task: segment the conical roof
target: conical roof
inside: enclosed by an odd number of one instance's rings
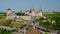
[[[35,11],[33,7],[31,10],[34,11]]]
[[[39,9],[39,12],[43,11],[41,10],[43,9]]]
[[[31,10],[34,11],[35,11],[34,8],[34,7],[33,5]]]
[[[11,10],[9,7],[7,10]]]

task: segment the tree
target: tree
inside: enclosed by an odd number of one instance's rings
[[[25,14],[26,13],[21,12],[23,11],[21,9],[20,12],[15,13],[19,16],[21,16]]]
[[[31,8],[29,13],[31,13],[32,9],[31,11]]]
[[[48,21],[47,17],[46,19],[42,18],[38,18],[40,19],[36,19],[35,21],[39,22],[39,25],[48,29],[52,29],[52,23]],[[47,20],[44,22],[42,21]]]
[[[52,29],[58,30],[60,32],[60,12],[54,12],[54,15],[52,16],[52,20],[55,20],[55,23],[53,25],[54,28]],[[59,34],[60,34],[60,33],[59,33]]]
[[[58,30],[60,32],[60,12],[55,12],[51,15],[49,16],[51,16],[51,20],[55,20],[55,23],[53,23],[53,28],[54,30]],[[60,34],[60,33],[59,33],[59,34]]]

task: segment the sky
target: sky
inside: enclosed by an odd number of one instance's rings
[[[30,8],[34,7],[37,12],[41,7],[43,11],[60,11],[60,0],[0,0],[0,12],[4,12],[9,8],[10,8],[14,11],[16,11],[16,12],[21,10],[25,11],[30,9]]]

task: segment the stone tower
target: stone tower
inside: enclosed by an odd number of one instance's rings
[[[12,13],[12,11],[9,7],[7,10],[7,16],[10,16]]]
[[[43,15],[42,10],[42,9],[39,9],[39,16],[43,16],[42,13]]]
[[[32,6],[31,12],[31,16],[34,16],[35,14],[34,6],[33,8]]]
[[[12,11],[9,7],[7,10],[7,15],[6,19],[12,19]]]

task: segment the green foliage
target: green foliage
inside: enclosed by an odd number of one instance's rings
[[[44,34],[48,34],[46,31]]]
[[[40,19],[37,19],[34,21],[39,22],[39,25],[48,29],[51,29],[52,27],[52,23],[48,21],[47,17],[46,19],[42,18],[38,18]],[[46,22],[43,22],[43,20],[46,20]]]
[[[10,25],[12,21],[13,20],[2,20],[4,21],[0,21],[0,25],[5,26],[10,26]]]
[[[54,16],[52,17],[53,21],[54,19],[56,23],[53,24],[54,28],[55,29],[60,31],[60,12],[54,12]]]
[[[53,25],[53,29],[55,30],[59,30],[60,32],[60,12],[53,12],[53,14],[49,14],[48,16],[49,16],[51,20],[55,20],[55,23],[51,24]]]
[[[25,13],[22,12],[22,9],[21,11],[16,13],[18,16],[21,16],[25,14]]]
[[[0,34],[11,34],[15,31],[11,30],[8,30],[1,28],[0,29]]]
[[[20,16],[21,15],[23,14],[19,12],[17,13],[16,14]]]
[[[46,23],[43,22],[41,23],[39,23],[39,25],[44,27],[48,29],[51,29],[52,27],[51,23],[45,22]]]
[[[38,32],[33,33],[36,34],[38,34]]]
[[[29,13],[31,13],[32,10],[30,9]]]
[[[39,19],[34,20],[40,23],[39,24],[39,25],[44,27],[47,28],[52,29],[50,28],[57,30],[59,30],[60,32],[60,12],[53,12],[53,14],[48,14],[46,15],[50,17],[48,19],[52,20],[50,21],[54,20],[56,22],[52,24],[52,22],[47,21],[49,20],[41,18]],[[43,20],[47,20],[46,22],[42,22]]]
[[[20,29],[25,28],[23,27],[25,26],[21,25]]]
[[[10,26],[19,28],[22,24],[16,22],[12,22],[10,25]]]
[[[26,24],[22,25],[21,25],[20,29],[24,28],[25,26],[26,28]]]

